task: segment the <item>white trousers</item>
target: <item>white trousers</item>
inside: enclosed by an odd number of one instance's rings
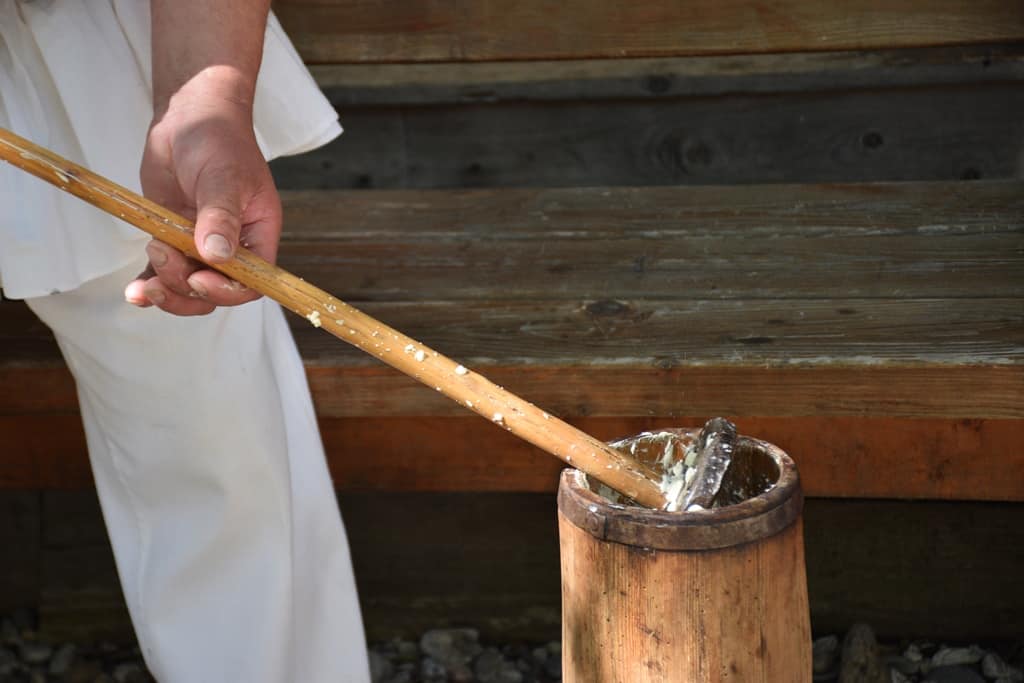
[[[160,683],[366,683],[369,679],[366,648],[348,549],[324,455],[303,368],[280,307],[265,299],[202,317],[178,318],[154,309],[138,309],[123,300],[122,289],[146,263],[141,253],[138,263],[69,292],[26,300],[32,309],[53,331],[76,381],[94,476],[126,599],[147,665]]]

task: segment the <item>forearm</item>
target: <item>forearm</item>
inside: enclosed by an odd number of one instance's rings
[[[237,103],[251,110],[257,76],[261,60],[266,22],[269,10],[269,0],[152,0],[152,51],[155,118],[159,120],[176,96],[188,97],[192,101],[210,99]]]

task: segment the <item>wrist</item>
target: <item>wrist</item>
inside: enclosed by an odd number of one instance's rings
[[[226,65],[213,65],[200,70],[183,83],[172,85],[155,85],[153,98],[154,108],[154,121],[160,121],[170,112],[178,111],[189,112],[216,113],[221,116],[242,116],[251,122],[256,79],[237,68]]]

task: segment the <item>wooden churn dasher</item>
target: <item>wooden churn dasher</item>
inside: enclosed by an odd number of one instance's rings
[[[561,476],[558,498],[562,590],[563,678],[564,683],[808,683],[812,680],[811,639],[801,516],[803,499],[796,467],[786,453],[770,443],[736,436],[730,463],[710,509],[669,513],[632,505],[598,484],[578,470],[566,469]],[[669,467],[692,455],[699,430],[663,430],[611,444],[653,467],[660,462]]]

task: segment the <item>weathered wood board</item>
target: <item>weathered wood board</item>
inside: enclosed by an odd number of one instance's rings
[[[295,158],[278,159],[272,166],[280,186],[294,188],[359,188],[610,185],[970,179],[1008,177],[1022,172],[1017,157],[1024,131],[1021,127],[1021,83],[1024,79],[1024,43],[856,52],[798,53],[662,59],[567,60],[532,62],[322,65],[314,68],[315,76],[341,114],[348,133],[329,147]]]
[[[780,300],[979,298],[1018,297],[1024,289],[1020,246],[1024,238],[1024,183],[1017,181],[975,183],[913,183],[743,187],[595,188],[285,193],[286,230],[280,263],[354,302],[623,300],[704,301],[711,299]],[[595,305],[589,315],[630,318],[630,311]]]
[[[346,0],[277,0],[273,6],[306,62],[393,62],[668,56],[884,48],[1019,40],[1024,38],[1024,7],[1017,3],[994,0],[947,0],[940,4],[923,0],[848,0],[844,1],[780,0],[769,4],[704,0],[681,3],[637,3],[626,0],[531,2],[419,0],[396,3],[369,3]]]
[[[821,497],[1024,501],[1024,421],[981,419],[906,419],[883,417],[738,417],[733,418],[743,433],[775,443],[792,455],[798,464],[806,494]],[[460,417],[360,417],[320,419],[329,466],[337,486],[341,491],[504,492],[554,492],[562,462],[474,416]],[[0,442],[16,446],[0,453],[0,489],[88,489],[93,485],[78,416],[22,415],[0,417]],[[706,417],[682,416],[650,418],[574,418],[569,421],[595,437],[612,440],[659,427],[701,426]]]
[[[1024,43],[990,44],[964,46],[841,52],[810,52],[670,58],[599,59],[496,62],[445,62],[385,64],[323,64],[309,67],[318,84],[336,107],[344,111],[349,107],[589,100],[596,106],[606,100],[710,97],[714,96],[818,92],[1020,82],[1024,77]]]
[[[566,419],[592,418],[587,427],[609,438],[640,430],[649,418],[672,422],[715,413],[759,420],[750,427],[790,450],[807,469],[808,489],[813,495],[1024,499],[1021,441],[1024,412],[1024,193],[1019,182],[979,182],[801,186],[336,192],[285,193],[288,226],[280,259],[285,266]],[[422,488],[548,490],[551,467],[534,477],[526,473],[538,455],[445,399],[296,318],[292,319],[340,486],[385,488],[413,473]],[[11,487],[88,485],[74,387],[49,334],[20,304],[7,302],[0,337],[7,354],[0,364],[0,431],[12,448],[1,481]],[[488,473],[472,467],[470,454],[447,453],[428,425],[439,417],[468,444],[498,443],[503,453],[525,456],[506,483],[487,484]],[[466,478],[440,484],[429,471],[408,471],[409,460],[388,438],[399,430],[420,434],[424,447],[458,466]],[[843,464],[854,453],[876,468],[900,461],[902,478],[875,481],[843,476]],[[343,448],[350,438],[369,451],[389,454],[373,471],[350,464]],[[796,435],[801,424],[830,436],[826,446]],[[60,430],[40,427],[55,414],[67,415]],[[967,476],[951,474],[965,458],[972,464]]]
[[[1023,133],[1024,89],[1019,82],[981,84],[669,98],[382,107],[338,106],[346,134],[314,152],[273,162],[274,177],[283,188],[372,188],[545,187],[937,180],[1012,177],[1016,172]]]
[[[867,621],[885,638],[1014,638],[1024,631],[1024,535],[1024,507],[1018,504],[811,500],[806,501],[804,520],[812,626],[817,634],[841,633],[854,621]],[[371,638],[414,637],[431,627],[472,625],[481,628],[486,638],[552,639],[558,637],[559,593],[558,556],[554,494],[478,493],[348,493],[339,498],[349,537],[368,632]],[[57,638],[84,633],[129,634],[129,626],[117,585],[94,493],[51,491],[37,520],[48,528],[41,555],[13,554],[5,561],[17,575],[43,577],[38,588],[0,583],[0,606],[32,605],[41,592],[43,633]],[[0,498],[5,508],[18,492],[3,491]]]

